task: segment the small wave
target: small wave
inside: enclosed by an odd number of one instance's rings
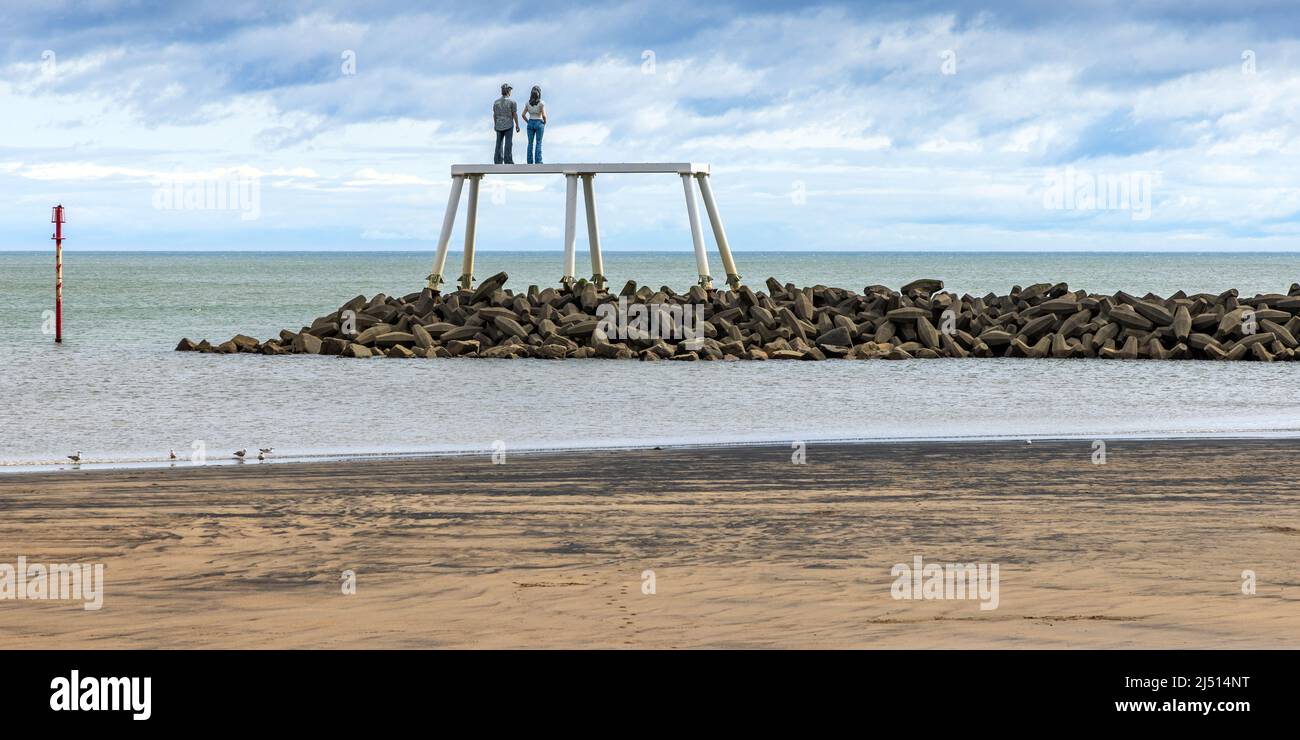
[[[1174,431],[1164,429],[1132,430],[1110,433],[1086,432],[1075,433],[890,435],[880,436],[843,435],[783,437],[762,434],[730,439],[624,440],[602,443],[524,445],[507,449],[508,454],[550,454],[655,449],[699,449],[789,445],[795,441],[820,444],[886,444],[936,442],[971,443],[1024,440],[1047,441],[1087,440],[1259,439],[1300,437],[1300,428],[1272,429],[1207,428]],[[291,463],[410,459],[433,457],[492,455],[493,447],[462,446],[434,448],[309,450],[277,452],[264,460],[209,456],[204,462],[193,461],[187,456],[173,460],[163,457],[119,457],[85,458],[79,463],[48,458],[0,459],[0,474],[24,472],[48,472],[66,470],[148,469],[202,466],[237,466]]]

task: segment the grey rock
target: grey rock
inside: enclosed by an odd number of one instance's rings
[[[308,354],[321,354],[323,343],[321,339],[309,333],[301,333],[295,336],[292,345],[293,352]]]
[[[415,343],[415,338],[411,333],[394,331],[382,334],[375,338],[375,345],[382,348],[389,348],[398,345],[410,346]]]
[[[504,272],[500,272],[480,282],[478,288],[473,292],[469,301],[471,305],[481,302],[505,285],[508,279],[508,274]]]

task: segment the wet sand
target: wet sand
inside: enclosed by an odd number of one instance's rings
[[[1295,483],[1300,440],[1108,441],[1106,465],[1094,465],[1091,441],[808,445],[806,465],[792,464],[790,446],[628,451],[541,455],[509,454],[501,466],[487,456],[227,466],[0,475],[0,562],[104,562],[106,581],[103,609],[84,612],[79,602],[0,601],[0,648],[141,647],[363,648],[1034,647],[1300,647],[1300,492]],[[983,612],[977,600],[895,600],[890,567],[920,555],[927,563],[982,562],[1000,566],[999,607]],[[1256,595],[1241,594],[1245,569],[1258,574]],[[342,594],[341,573],[356,573],[356,594]],[[642,593],[646,571],[653,571],[654,594]]]

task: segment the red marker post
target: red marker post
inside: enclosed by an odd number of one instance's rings
[[[62,343],[62,297],[63,287],[62,264],[62,226],[64,222],[64,209],[62,205],[57,205],[53,208],[52,221],[55,225],[55,233],[52,238],[56,241],[56,271],[55,300],[56,304],[55,313],[55,343]]]

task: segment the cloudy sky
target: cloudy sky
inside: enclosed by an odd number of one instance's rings
[[[712,164],[714,188],[736,250],[1300,250],[1300,16],[1289,3],[1175,1],[1048,3],[799,4],[771,2],[507,2],[442,4],[407,1],[112,0],[0,2],[0,249],[47,248],[49,206],[60,201],[69,208],[70,249],[431,249],[441,222],[452,163],[491,161],[490,107],[501,81],[512,82],[518,96],[540,83],[551,115],[544,150],[547,161],[700,161]],[[606,249],[690,250],[681,185],[672,175],[598,177],[597,186]],[[479,234],[480,249],[560,249],[563,223],[562,176],[485,179]],[[258,195],[247,208],[197,209],[185,194],[201,186],[251,189]],[[524,161],[523,136],[516,140],[516,161]]]

